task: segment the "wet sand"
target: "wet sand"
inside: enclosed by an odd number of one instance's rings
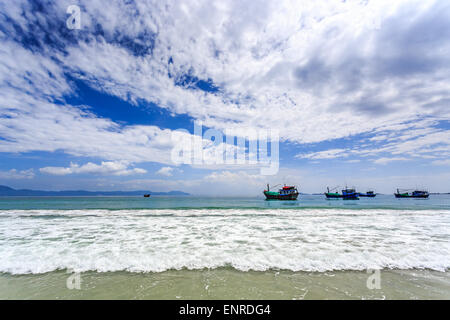
[[[378,285],[374,278],[368,279],[372,274],[365,271],[310,272],[268,271],[263,272],[253,271],[244,272],[229,268],[218,268],[220,269],[186,270],[172,270],[156,273],[106,272],[85,272],[79,274],[80,289],[77,289],[77,275],[62,271],[58,271],[41,274],[15,275],[4,273],[0,274],[0,299],[290,299],[450,299],[450,273],[427,270],[381,270],[380,275],[380,289],[369,289],[367,284],[368,280],[372,287]]]

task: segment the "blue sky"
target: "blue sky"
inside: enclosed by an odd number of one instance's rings
[[[19,188],[54,189],[183,191],[208,195],[259,195],[266,183],[297,184],[303,192],[323,192],[327,186],[348,185],[389,193],[398,187],[405,188],[425,187],[434,192],[450,192],[450,3],[446,1],[227,1],[111,1],[107,3],[96,1],[18,1],[0,4],[0,184]],[[194,138],[194,122],[203,124],[205,130],[209,128],[242,136],[245,129],[278,131],[280,138],[279,171],[271,176],[262,175],[258,167],[247,165],[176,164],[172,161],[173,131],[185,128],[189,137]],[[71,4],[80,7],[80,29],[67,28],[67,9]]]

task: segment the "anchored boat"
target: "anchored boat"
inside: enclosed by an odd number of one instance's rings
[[[346,188],[342,190],[342,193],[334,192],[330,192],[329,186],[328,188],[327,186],[327,191],[325,194],[325,196],[329,199],[337,198],[341,198],[345,200],[357,200],[359,199],[359,195],[354,188]],[[333,189],[333,190],[337,188],[337,187]]]
[[[397,189],[397,192],[394,194],[396,198],[428,198],[429,196],[429,195],[428,191],[420,190],[415,190],[411,192],[407,190],[403,190]]]
[[[343,199],[346,200],[357,200],[359,199],[359,195],[354,188],[347,188],[343,190],[342,191]]]
[[[270,191],[270,187],[268,183],[267,186],[267,190],[264,190],[264,194],[266,198],[266,200],[296,200],[299,194],[297,189],[296,186],[288,186],[284,185],[282,188],[277,191]]]
[[[373,192],[375,191],[368,191],[365,193],[359,193],[359,196],[362,197],[374,197],[377,195]]]
[[[327,188],[327,192],[325,194],[327,198],[342,198],[342,194],[341,194],[337,192],[330,192],[330,190],[328,186]],[[331,190],[333,191],[338,188],[337,187],[333,189]]]

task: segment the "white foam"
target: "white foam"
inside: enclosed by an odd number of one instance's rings
[[[136,272],[158,272],[170,269],[197,269],[230,266],[243,271],[252,270],[283,269],[298,271],[360,270],[369,269],[396,268],[402,269],[427,268],[442,271],[450,269],[450,211],[441,210],[351,210],[329,209],[281,210],[80,210],[9,210],[0,212],[0,271],[15,274],[42,273],[65,268],[77,271],[95,270],[100,272],[126,270]]]

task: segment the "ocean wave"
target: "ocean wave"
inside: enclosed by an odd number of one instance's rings
[[[15,274],[42,273],[69,268],[75,272],[93,271],[103,272],[116,271],[145,272],[160,272],[172,269],[196,269],[230,267],[243,271],[287,270],[296,271],[315,271],[385,269],[429,269],[443,271],[450,269],[450,212],[443,210],[386,210],[376,209],[362,210],[326,209],[292,210],[161,210],[122,210],[118,211],[100,210],[16,210],[0,211],[0,265],[0,272]]]
[[[76,209],[68,208],[38,208],[40,207],[26,209],[12,208],[0,208],[0,214],[6,214],[12,212],[30,212],[37,213],[41,211],[50,212],[56,212],[60,213],[67,212],[136,212],[142,211],[155,212],[166,210],[177,212],[192,211],[243,211],[241,212],[250,211],[282,211],[294,211],[329,210],[356,211],[367,210],[411,211],[431,211],[450,212],[450,206],[445,205],[432,207],[422,206],[411,206],[377,205],[359,206],[350,204],[345,206],[316,205],[307,206],[305,205],[298,206],[297,202],[292,204],[278,207],[243,206],[199,206],[149,207],[140,207],[118,208],[104,207],[80,208]]]
[[[113,216],[117,215],[122,216],[140,216],[157,217],[172,216],[176,217],[197,216],[201,217],[216,216],[297,216],[325,215],[328,216],[337,215],[356,216],[373,214],[378,215],[446,215],[450,216],[450,209],[424,209],[420,208],[416,209],[380,208],[351,208],[307,207],[300,207],[298,208],[277,208],[273,209],[269,208],[218,208],[214,209],[202,208],[150,208],[138,209],[134,208],[130,209],[5,209],[0,209],[0,218],[17,217],[46,217],[50,218],[71,217],[90,217]]]

